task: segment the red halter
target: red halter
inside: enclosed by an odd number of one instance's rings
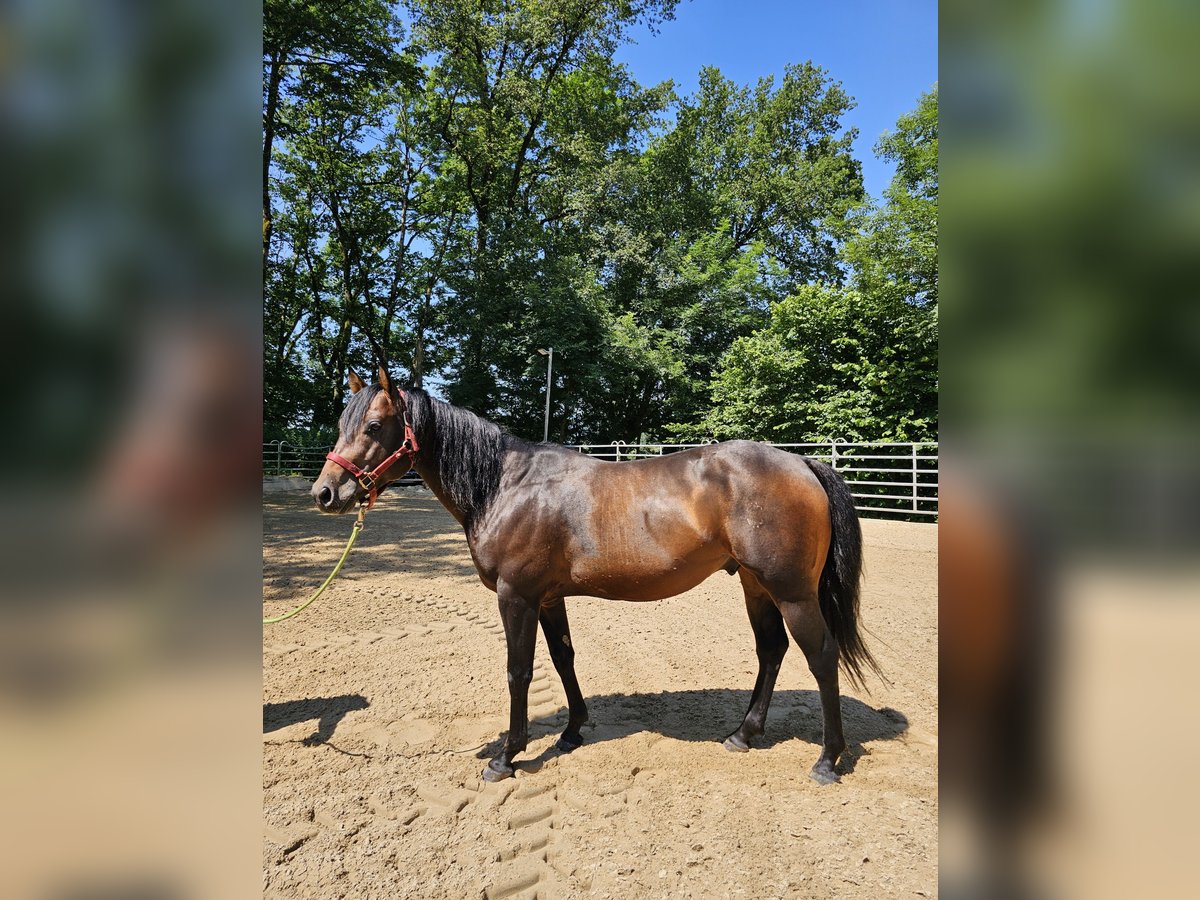
[[[420,450],[412,427],[405,401],[405,410],[403,416],[405,435],[402,445],[373,469],[369,471],[363,469],[351,461],[333,452],[327,453],[326,458],[341,466],[353,475],[361,488],[368,492],[367,510],[371,508],[376,501],[380,487],[380,482],[385,472],[400,459],[404,457],[413,457]],[[399,391],[400,399],[406,400],[405,392]]]

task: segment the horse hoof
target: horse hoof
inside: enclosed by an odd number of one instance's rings
[[[569,736],[563,733],[555,744],[556,749],[564,753],[569,753],[582,746],[583,742],[582,736]]]
[[[722,744],[727,751],[745,753],[750,749],[749,745],[735,734],[726,738]]]
[[[505,765],[493,759],[483,771],[482,776],[483,780],[490,783],[498,782],[514,776],[514,769],[510,766]]]
[[[824,767],[819,764],[813,767],[810,773],[810,777],[819,784],[823,785],[827,785],[840,782],[840,778],[832,768],[831,766]]]

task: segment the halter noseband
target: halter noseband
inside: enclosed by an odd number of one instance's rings
[[[367,511],[373,506],[378,496],[380,482],[385,472],[400,459],[406,457],[412,458],[420,449],[414,433],[408,412],[405,392],[399,391],[400,399],[405,402],[403,417],[405,437],[401,447],[391,454],[372,470],[368,471],[336,453],[330,452],[326,455],[326,459],[333,461],[354,476],[360,487],[368,493]]]

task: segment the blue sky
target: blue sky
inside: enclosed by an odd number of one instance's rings
[[[860,131],[854,147],[863,164],[865,187],[870,194],[878,198],[891,179],[893,166],[876,158],[871,149],[884,131],[893,127],[899,115],[916,107],[917,98],[937,81],[937,3],[931,0],[686,0],[679,5],[675,20],[665,24],[656,36],[643,29],[635,35],[637,43],[621,47],[616,54],[641,84],[651,85],[671,78],[681,96],[695,91],[700,67],[714,64],[724,75],[743,85],[766,75],[781,77],[785,64],[810,60],[828,71],[858,103],[844,121]]]

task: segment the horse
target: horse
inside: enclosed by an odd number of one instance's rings
[[[370,386],[350,372],[351,397],[340,418],[338,439],[311,491],[322,513],[344,514],[360,503],[372,504],[378,491],[413,468],[464,530],[472,560],[483,584],[496,593],[506,640],[511,722],[501,750],[482,771],[484,780],[495,781],[514,776],[513,760],[528,745],[528,695],[539,623],[568,700],[568,722],[555,746],[564,753],[581,747],[588,710],[577,679],[565,597],[584,596],[630,601],[656,601],[688,591],[720,569],[740,577],[760,667],[744,721],[723,741],[725,749],[744,753],[761,733],[791,632],[819,686],[823,719],[822,750],[810,774],[820,785],[839,781],[836,764],[845,746],[840,707],[838,664],[854,684],[862,686],[865,667],[882,673],[858,630],[862,532],[848,486],[828,465],[759,443],[735,440],[639,461],[601,461],[557,445],[529,442],[503,432],[496,424],[414,388],[399,390],[383,366]]]

